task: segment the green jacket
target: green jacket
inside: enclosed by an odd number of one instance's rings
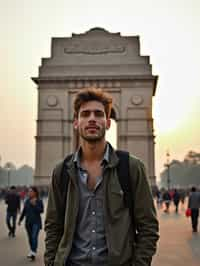
[[[151,190],[148,182],[143,163],[137,157],[129,156],[130,174],[132,181],[132,185],[137,187],[133,188],[135,192],[135,208],[134,212],[135,222],[137,229],[137,242],[134,241],[134,233],[128,208],[124,206],[124,201],[117,175],[116,166],[119,160],[113,149],[110,148],[109,162],[104,172],[103,183],[105,194],[104,214],[105,216],[105,226],[109,260],[109,266],[150,266],[152,257],[155,253],[156,249],[156,245],[158,238],[158,222],[152,196]],[[73,237],[75,230],[79,204],[78,186],[76,181],[78,177],[75,165],[72,158],[68,163],[68,168],[69,180],[66,203],[61,195],[59,185],[59,176],[61,172],[62,163],[58,164],[54,169],[50,186],[45,223],[46,238],[45,239],[45,251],[44,258],[46,266],[63,266],[70,252],[72,244]],[[63,212],[64,206],[66,206],[66,212]]]

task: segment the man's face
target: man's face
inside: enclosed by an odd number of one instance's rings
[[[103,104],[97,101],[90,101],[81,105],[78,115],[78,116],[79,117],[74,120],[74,128],[78,130],[79,136],[83,139],[89,142],[94,142],[99,141],[105,138],[105,133],[106,129],[109,129],[110,125],[110,119],[107,119],[106,116]]]

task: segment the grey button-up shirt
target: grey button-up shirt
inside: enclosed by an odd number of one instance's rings
[[[107,265],[107,261],[108,253],[106,241],[105,228],[104,214],[103,207],[104,203],[103,186],[103,176],[98,176],[96,184],[94,190],[89,190],[87,186],[88,172],[81,167],[80,160],[80,156],[81,150],[79,149],[76,153],[74,158],[77,168],[79,176],[78,183],[80,199],[78,217],[73,241],[72,245],[72,249],[69,257],[67,265],[82,266],[100,265],[102,266]],[[109,146],[107,143],[103,159],[101,164],[103,169],[108,162],[109,156]]]

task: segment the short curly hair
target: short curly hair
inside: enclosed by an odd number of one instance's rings
[[[112,106],[112,98],[110,94],[106,92],[99,88],[87,88],[85,89],[81,89],[76,95],[74,102],[74,118],[77,118],[81,105],[87,102],[92,101],[97,101],[102,103],[104,107],[107,119],[108,118],[110,118]]]

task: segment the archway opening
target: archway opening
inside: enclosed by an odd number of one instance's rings
[[[116,150],[117,148],[117,126],[116,117],[116,113],[114,109],[112,109],[111,114],[111,125],[110,129],[106,131],[106,139]]]

